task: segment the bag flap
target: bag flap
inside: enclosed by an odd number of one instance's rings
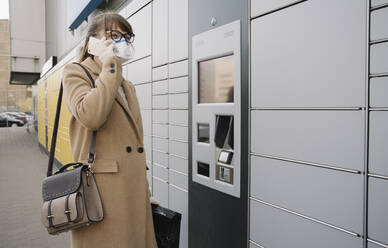
[[[64,171],[64,172],[47,177],[43,180],[42,189],[43,200],[46,201],[66,195],[74,192],[80,187],[81,183],[81,177],[82,169],[86,166],[81,166],[74,169]]]

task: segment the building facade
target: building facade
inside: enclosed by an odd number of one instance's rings
[[[0,112],[11,111],[32,111],[31,104],[32,100],[31,87],[20,85],[10,85],[10,63],[11,59],[10,54],[10,42],[9,19],[0,20]]]

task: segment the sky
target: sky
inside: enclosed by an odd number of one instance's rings
[[[0,19],[9,19],[9,12],[8,1],[10,0],[0,0]]]

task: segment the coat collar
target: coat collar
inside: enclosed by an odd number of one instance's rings
[[[115,99],[119,104],[129,118],[128,118],[130,122],[134,125],[137,130],[136,134],[142,144],[143,141],[140,134],[140,129],[137,124],[136,119],[133,112],[126,104],[124,100],[121,96],[117,90],[116,94]],[[90,57],[86,58],[83,62],[82,64],[84,64],[89,69],[91,73],[98,77],[102,70],[102,63],[100,59],[96,56],[93,57],[95,58]],[[124,79],[121,84],[122,87],[128,102],[129,107],[130,106],[137,106],[131,101],[133,101],[133,97],[137,97],[131,94],[129,83]]]
[[[89,56],[83,62],[83,64],[87,66],[90,71],[94,74],[99,75],[102,69],[102,63],[100,59],[96,56],[93,58]]]

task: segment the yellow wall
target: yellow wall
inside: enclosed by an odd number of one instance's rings
[[[46,122],[45,115],[45,80],[41,80],[37,86],[37,102],[38,130],[38,140],[40,144],[44,147],[46,147],[46,143],[45,124],[45,120]]]
[[[70,146],[69,133],[69,129],[68,129],[70,114],[67,107],[66,100],[62,96],[62,101],[57,140],[55,154],[56,159],[63,164],[74,162],[72,155]],[[53,127],[55,118],[56,108],[60,86],[62,75],[63,67],[62,67],[51,73],[46,79],[47,83],[47,121],[48,145],[47,149],[50,150]],[[44,94],[42,95],[38,93],[38,103],[42,102],[40,101],[43,96],[43,105],[44,103]],[[38,123],[41,118],[45,118],[38,114]],[[42,134],[39,128],[39,138]],[[73,58],[70,62],[75,61]]]

